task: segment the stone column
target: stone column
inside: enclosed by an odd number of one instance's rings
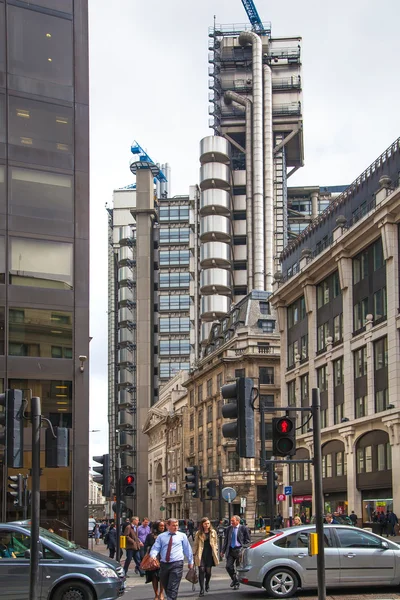
[[[347,257],[342,253],[337,259],[340,284],[342,293],[343,323],[343,356],[348,358],[344,359],[343,370],[343,375],[346,388],[349,392],[345,394],[344,405],[344,416],[351,420],[355,419],[354,388],[354,362],[352,358],[351,344],[353,327],[353,308],[352,304],[353,300],[352,283],[352,259]]]
[[[318,192],[312,192],[311,195],[311,218],[314,219],[318,216],[319,212],[318,207],[318,202],[319,196]]]
[[[345,449],[345,459],[347,466],[347,493],[348,509],[350,513],[353,509],[358,516],[362,515],[362,499],[361,492],[357,489],[356,480],[356,464],[355,441],[355,435],[356,431],[354,426],[348,426],[338,430],[344,441]]]
[[[400,414],[394,414],[382,418],[382,423],[388,428],[389,440],[391,446],[392,458],[392,480],[393,502],[393,512],[400,512],[400,476],[399,478],[400,470]]]

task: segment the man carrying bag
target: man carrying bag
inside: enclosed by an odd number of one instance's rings
[[[167,600],[176,600],[178,593],[180,582],[183,574],[184,556],[187,558],[189,570],[193,567],[193,554],[187,536],[178,530],[178,519],[170,518],[167,522],[167,527],[168,531],[159,535],[158,536],[150,551],[150,556],[156,558],[159,553],[160,557],[160,580],[167,595]]]
[[[230,587],[237,590],[239,587],[235,566],[239,563],[241,554],[242,547],[250,543],[250,537],[248,529],[245,525],[240,525],[240,517],[235,515],[231,519],[231,525],[226,529],[224,541],[223,543],[221,557],[226,556],[226,570],[230,576],[232,581]]]

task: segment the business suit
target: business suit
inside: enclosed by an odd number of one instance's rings
[[[225,531],[225,535],[222,552],[226,557],[226,570],[231,578],[233,586],[239,585],[236,573],[235,564],[238,564],[242,546],[246,545],[250,543],[250,536],[247,527],[240,525],[237,528],[237,535],[236,539],[237,543],[236,547],[232,548],[232,537],[234,528],[231,524]]]

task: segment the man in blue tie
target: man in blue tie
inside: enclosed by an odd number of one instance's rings
[[[232,580],[230,586],[234,589],[238,589],[239,585],[235,565],[239,563],[241,551],[242,547],[250,543],[250,537],[249,532],[246,526],[240,524],[240,517],[236,515],[231,518],[231,525],[226,529],[224,541],[221,554],[222,557],[226,556],[226,569]]]

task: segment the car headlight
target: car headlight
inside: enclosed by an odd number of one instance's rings
[[[96,568],[96,570],[102,577],[107,578],[115,578],[119,579],[118,575],[117,574],[113,569],[104,567],[98,567],[100,568]]]

